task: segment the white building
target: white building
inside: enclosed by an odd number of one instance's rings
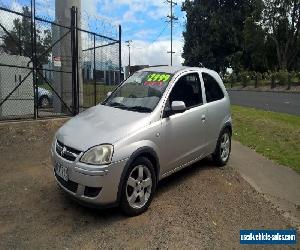
[[[0,69],[0,105],[12,91],[15,88],[19,85],[21,81],[23,81],[20,86],[16,89],[10,97],[0,106],[0,118],[7,118],[15,116],[28,116],[34,114],[34,104],[33,81],[33,77],[31,73],[24,81],[22,80],[32,71],[26,67],[32,67],[32,64],[30,62],[30,58],[22,56],[5,54],[6,53],[1,53],[0,59],[0,63],[6,65],[12,65],[15,67],[1,66]]]

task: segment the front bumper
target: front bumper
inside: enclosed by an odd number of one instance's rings
[[[92,205],[101,206],[105,207],[116,203],[118,198],[118,191],[122,173],[127,161],[127,159],[107,165],[99,166],[92,166],[82,163],[77,159],[73,162],[69,161],[62,157],[55,151],[55,143],[51,149],[52,161],[54,168],[57,163],[67,168],[68,176],[68,181],[66,181],[57,175],[54,170],[54,175],[60,187],[67,193],[77,200]]]

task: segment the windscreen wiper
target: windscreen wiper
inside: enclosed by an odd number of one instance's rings
[[[141,106],[135,106],[131,107],[126,107],[127,110],[140,112],[144,112],[148,113],[152,112],[152,109],[147,107]]]
[[[109,103],[105,104],[108,105],[108,106],[121,109],[128,110],[128,107],[125,105],[121,103],[115,102],[111,102],[113,103]]]
[[[112,102],[110,103],[106,103],[106,105],[111,107],[122,108],[126,107],[124,104],[116,102]]]

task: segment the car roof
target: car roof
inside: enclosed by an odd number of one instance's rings
[[[180,71],[187,69],[201,69],[197,67],[178,66],[160,66],[156,67],[151,67],[145,68],[139,71],[143,71],[160,72],[172,74],[174,74]]]

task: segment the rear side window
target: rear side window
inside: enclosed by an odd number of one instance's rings
[[[216,80],[210,75],[206,73],[202,73],[203,80],[204,82],[206,97],[207,103],[219,100],[223,98],[224,98],[224,94],[221,88]]]

